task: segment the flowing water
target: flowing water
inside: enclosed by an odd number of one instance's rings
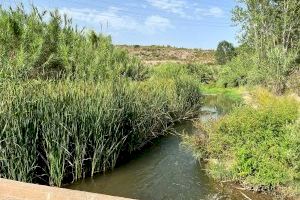
[[[157,138],[135,155],[128,162],[124,163],[118,167],[112,172],[103,175],[99,175],[93,178],[88,178],[77,182],[71,185],[67,186],[67,188],[84,191],[145,200],[162,200],[167,199],[178,200],[199,199],[216,200],[227,199],[238,200],[243,199],[264,200],[271,199],[270,197],[241,190],[227,184],[223,185],[216,183],[209,178],[203,166],[193,158],[191,152],[189,152],[180,145],[180,137],[173,135]],[[234,102],[221,96],[208,96],[202,109],[203,113],[200,117],[200,120],[204,121],[211,118],[216,118],[222,114],[228,112],[231,108]],[[185,122],[175,126],[176,133],[183,133],[196,134],[200,131],[194,127],[192,122]]]

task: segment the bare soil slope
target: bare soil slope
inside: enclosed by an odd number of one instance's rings
[[[140,58],[145,64],[154,65],[167,62],[186,63],[193,63],[210,64],[214,64],[215,62],[214,54],[214,50],[191,49],[183,48],[178,48],[167,46],[148,46],[132,45],[134,46],[126,45],[120,45],[117,47],[124,49],[125,49],[132,55],[134,55]]]

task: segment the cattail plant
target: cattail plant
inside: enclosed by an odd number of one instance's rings
[[[122,50],[116,48],[112,45],[111,38],[93,32],[87,33],[78,31],[67,16],[62,17],[58,12],[38,11],[34,6],[31,13],[26,13],[21,5],[18,9],[0,9],[0,41],[1,45],[0,60],[0,177],[22,181],[40,183],[57,186],[113,169],[120,157],[128,154],[139,149],[150,140],[163,134],[176,121],[190,117],[197,113],[199,109],[201,95],[197,84],[190,76],[182,74],[176,77],[161,77],[149,74],[147,70],[138,59],[132,57]],[[48,15],[50,20],[43,20]]]

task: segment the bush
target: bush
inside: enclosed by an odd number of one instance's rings
[[[217,81],[219,73],[219,66],[204,65],[198,64],[188,64],[187,66],[189,73],[196,77],[201,83],[206,84],[213,84]]]
[[[214,66],[195,64],[183,64],[165,63],[153,68],[151,72],[152,75],[156,77],[165,78],[175,78],[179,76],[185,75],[190,77],[191,78],[196,80],[200,83],[209,84],[209,83],[213,83],[216,81],[218,73],[218,66]]]
[[[297,72],[296,70],[295,73],[291,74],[288,79],[287,84],[287,89],[293,92],[294,92],[300,96],[300,68]]]
[[[295,50],[286,52],[286,51],[283,47],[279,46],[269,49],[262,55],[244,44],[240,46],[237,50],[238,55],[225,65],[220,69],[218,82],[220,86],[225,87],[237,87],[243,85],[261,85],[271,90],[277,94],[282,94],[289,90],[298,93],[299,65],[296,60],[298,54]]]
[[[300,174],[299,161],[300,163],[299,135],[300,131],[299,122],[299,103],[288,97],[276,97],[265,91],[260,90],[254,94],[255,100],[252,106],[245,105],[235,108],[232,112],[213,123],[206,129],[207,137],[201,141],[205,141],[205,149],[198,147],[202,152],[196,155],[206,155],[201,159],[208,159],[209,173],[218,179],[233,180],[250,186],[255,189],[260,190],[265,189],[270,190],[296,182]]]
[[[244,54],[242,54],[232,59],[232,61],[228,63],[220,69],[219,76],[218,84],[223,87],[236,87],[245,85],[251,83],[255,82],[256,77],[255,79],[256,74],[253,74],[255,67],[255,62],[254,57],[249,55],[247,56]]]
[[[154,66],[150,72],[150,73],[152,77],[161,78],[175,78],[179,76],[186,75],[190,75],[188,70],[185,64],[163,63],[165,64],[160,64],[159,66],[155,67]]]

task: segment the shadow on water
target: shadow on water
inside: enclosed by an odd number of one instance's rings
[[[223,187],[219,184],[214,183],[207,175],[202,165],[191,156],[193,155],[180,146],[180,137],[173,135],[162,137],[153,140],[151,144],[138,153],[129,161],[119,166],[112,172],[103,175],[99,175],[93,178],[88,178],[77,182],[71,185],[67,186],[67,188],[84,191],[145,200],[157,200],[170,199],[175,200],[202,199],[206,200],[211,199],[219,200],[224,199],[231,199],[236,200],[243,199],[247,199],[240,191],[230,189],[232,187]],[[216,118],[222,113],[228,112],[231,109],[234,102],[229,103],[217,96],[209,96],[205,98],[205,105],[202,109],[203,113],[199,120],[206,120],[210,118]],[[188,121],[174,127],[177,132],[197,133],[199,131],[194,127],[192,122]],[[251,199],[260,200],[268,198],[250,193]]]

